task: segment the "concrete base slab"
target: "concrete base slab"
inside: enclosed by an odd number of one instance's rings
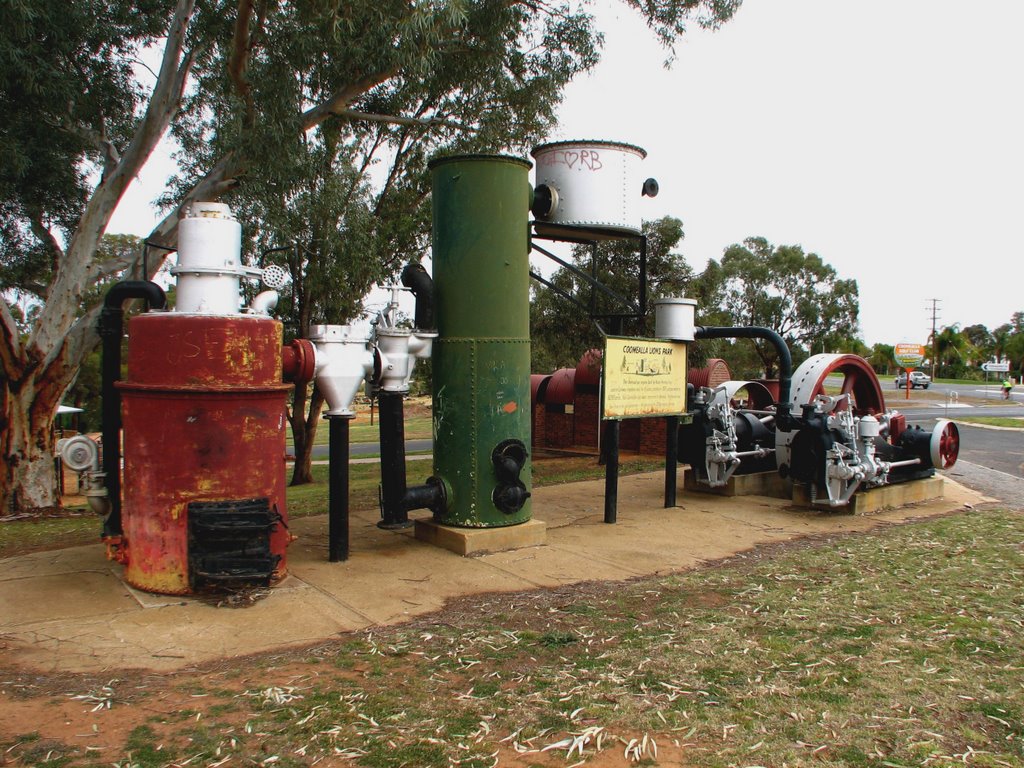
[[[418,540],[438,546],[463,556],[492,552],[499,552],[546,544],[546,523],[535,518],[518,525],[493,528],[461,528],[442,525],[430,520],[416,519],[415,524],[415,536]]]
[[[724,486],[713,488],[698,482],[693,473],[688,473],[685,478],[684,489],[689,492],[711,493],[727,497],[744,496],[765,496],[773,498],[790,499],[792,495],[792,483],[779,476],[777,472],[772,471],[739,475],[732,475]]]
[[[0,650],[5,666],[42,672],[109,672],[132,667],[168,671],[203,662],[321,642],[342,633],[403,621],[443,608],[446,602],[463,595],[513,592],[597,580],[619,580],[686,569],[763,544],[806,536],[868,530],[880,525],[951,512],[985,498],[949,480],[942,500],[933,499],[899,509],[884,508],[872,515],[835,515],[829,508],[796,508],[791,501],[756,496],[728,498],[714,494],[681,495],[673,509],[663,509],[663,472],[620,477],[618,524],[603,523],[603,479],[534,489],[534,512],[546,521],[544,547],[518,542],[521,549],[466,558],[415,539],[411,529],[399,532],[378,530],[376,509],[354,510],[351,517],[351,553],[347,562],[328,562],[327,515],[291,520],[290,531],[298,536],[288,551],[289,576],[271,590],[259,590],[249,602],[224,604],[195,597],[138,596],[117,578],[121,568],[107,563],[102,543],[0,560]],[[927,486],[897,485],[905,504],[925,496]],[[524,526],[482,532],[511,532]],[[883,506],[897,503],[889,496]]]
[[[931,478],[873,488],[855,494],[848,505],[839,507],[829,507],[826,499],[823,505],[820,499],[817,504],[812,504],[804,486],[794,484],[792,499],[795,505],[829,509],[839,513],[850,514],[869,514],[890,508],[898,508],[910,504],[944,498],[944,478],[937,476]]]

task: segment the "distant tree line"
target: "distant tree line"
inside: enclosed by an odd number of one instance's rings
[[[668,217],[642,224],[648,240],[647,282],[650,299],[645,317],[628,323],[623,331],[634,336],[654,335],[654,300],[660,297],[686,296],[697,300],[697,324],[713,326],[764,326],[784,336],[797,364],[815,352],[851,351],[865,356],[871,352],[858,338],[859,297],[856,280],[842,278],[818,254],[806,253],[800,245],[773,245],[762,237],[752,237],[726,248],[720,260],[711,260],[701,273],[695,273],[678,249],[684,237],[683,223],[678,218]],[[559,367],[573,367],[586,349],[602,346],[602,335],[613,329],[613,319],[591,319],[624,312],[622,305],[568,269],[558,268],[549,278],[550,285],[535,284],[531,309],[531,330],[534,372],[547,372]],[[614,240],[598,244],[595,263],[590,247],[575,247],[573,254],[574,266],[635,304],[639,289],[639,253],[637,240]],[[694,346],[690,363],[699,365],[712,356],[727,359],[735,376],[748,378],[777,376],[777,353],[772,345],[748,340],[714,340]]]

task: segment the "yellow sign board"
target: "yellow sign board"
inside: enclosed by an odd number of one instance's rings
[[[616,337],[606,337],[602,371],[602,419],[621,419],[643,417],[684,415],[686,411],[686,345],[682,342]]]

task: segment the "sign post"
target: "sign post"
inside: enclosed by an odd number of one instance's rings
[[[896,343],[894,350],[894,355],[895,361],[906,371],[906,383],[905,387],[906,391],[905,400],[910,398],[911,382],[910,375],[913,370],[922,363],[925,355],[925,348],[923,345],[906,342]]]
[[[1009,360],[1001,360],[993,359],[981,365],[981,369],[986,372],[986,392],[988,389],[988,374],[993,372],[998,373],[1009,373]]]
[[[684,342],[606,336],[603,356],[601,396],[601,417],[611,427],[606,445],[605,523],[616,523],[618,446],[617,433],[618,422],[623,419],[643,417],[678,417],[686,414],[686,346]]]

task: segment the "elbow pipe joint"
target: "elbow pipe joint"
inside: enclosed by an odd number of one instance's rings
[[[514,514],[522,508],[531,494],[521,480],[520,475],[525,465],[528,455],[525,444],[517,439],[508,439],[498,444],[492,452],[491,457],[498,483],[492,492],[492,501],[497,509],[507,514]]]
[[[431,330],[435,328],[433,288],[433,280],[422,265],[417,263],[410,263],[403,270],[401,276],[402,284],[411,290],[416,299],[414,322],[417,329],[422,330]]]
[[[150,309],[164,309],[166,305],[166,295],[162,288],[154,282],[146,280],[133,280],[119,282],[110,288],[105,297],[99,325],[99,331],[101,335],[107,335],[112,331],[119,334],[124,302],[133,299],[143,299],[147,301]]]
[[[117,536],[122,533],[120,495],[120,473],[121,469],[120,442],[121,417],[120,412],[120,398],[115,385],[121,374],[121,339],[123,332],[124,302],[133,299],[142,299],[148,302],[149,309],[162,309],[166,307],[166,295],[161,287],[152,281],[123,281],[112,286],[106,295],[98,324],[98,332],[102,339],[102,417],[103,467],[109,506],[109,512],[104,523],[103,537]]]
[[[742,326],[738,327],[695,327],[695,339],[735,338],[762,339],[772,343],[779,355],[779,393],[776,422],[778,429],[785,432],[790,430],[790,409],[792,369],[792,358],[789,348],[782,336],[772,329],[758,326]]]

